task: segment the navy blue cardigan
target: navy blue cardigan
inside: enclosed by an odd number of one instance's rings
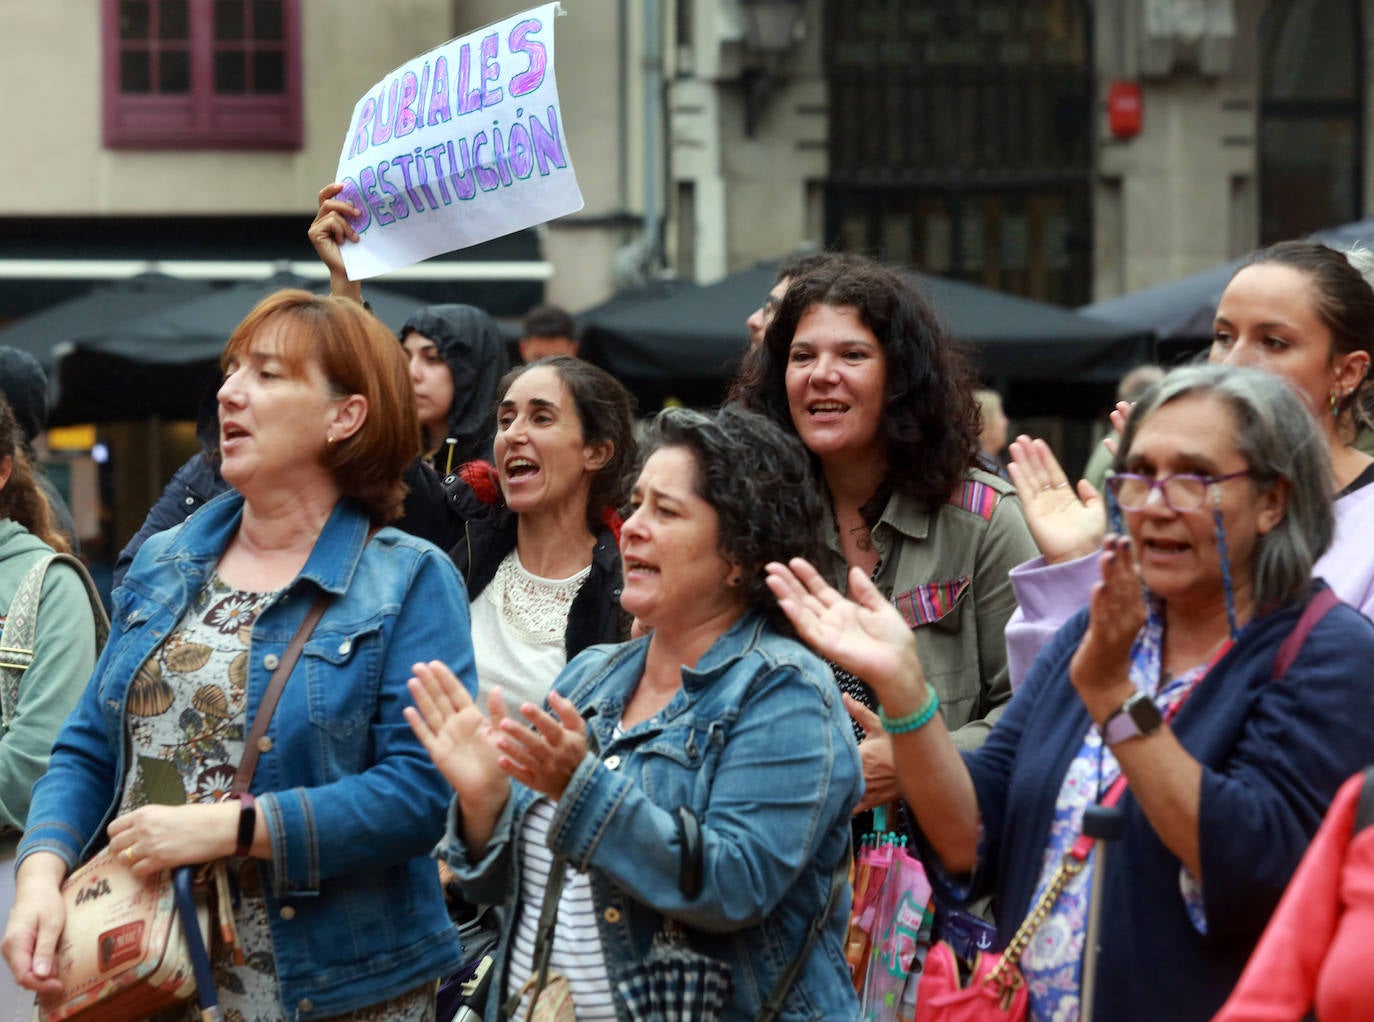
[[[1340,784],[1374,757],[1374,624],[1344,604],[1335,606],[1311,632],[1294,665],[1280,681],[1271,680],[1275,653],[1296,624],[1302,608],[1294,606],[1254,619],[1181,709],[1172,726],[1179,741],[1203,766],[1199,833],[1208,934],[1200,935],[1188,920],[1179,886],[1180,860],[1165,847],[1128,790],[1122,800],[1127,834],[1109,848],[1104,886],[1096,1016],[1116,1022],[1208,1020],[1224,1001]],[[1000,941],[1005,945],[1029,909],[1062,781],[1091,721],[1068,678],[1069,661],[1087,627],[1086,610],[1068,621],[1044,650],[982,749],[964,755],[976,788],[985,838],[985,856],[973,888],[995,892]]]

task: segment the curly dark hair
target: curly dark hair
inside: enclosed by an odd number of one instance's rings
[[[764,417],[738,406],[728,406],[711,415],[685,409],[666,409],[652,421],[640,449],[640,467],[656,450],[679,446],[691,451],[697,467],[692,490],[717,512],[720,556],[743,567],[742,590],[749,608],[763,612],[775,629],[794,634],[765,583],[765,564],[800,556],[816,563],[823,549],[821,525],[826,513],[801,441]]]
[[[966,351],[954,341],[911,281],[868,259],[854,256],[828,262],[793,280],[766,332],[765,340],[748,355],[730,392],[730,400],[762,414],[792,433],[796,431],[784,384],[790,346],[801,317],[815,306],[852,307],[883,348],[886,367],[886,399],[883,431],[886,443],[885,475],[879,491],[901,490],[933,508],[944,502],[974,462],[979,447],[980,415],[973,394],[976,380]]]
[[[48,501],[36,482],[32,465],[26,450],[26,434],[21,427],[9,402],[0,394],[0,464],[7,458],[12,461],[8,480],[0,491],[0,518],[10,519],[23,526],[33,535],[60,553],[69,553],[72,548],[55,526]]]
[[[499,415],[500,403],[516,380],[531,369],[552,368],[572,398],[586,444],[609,442],[613,448],[612,456],[593,478],[588,496],[587,519],[590,530],[594,536],[603,525],[603,512],[607,509],[618,511],[628,499],[636,458],[637,445],[634,437],[635,399],[617,379],[598,367],[578,358],[560,355],[548,357],[513,368],[499,382],[493,418]]]

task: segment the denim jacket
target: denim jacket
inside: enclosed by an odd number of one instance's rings
[[[282,693],[251,786],[272,838],[272,860],[261,863],[284,1018],[305,1019],[333,1016],[398,995],[458,967],[461,952],[428,854],[442,833],[450,789],[403,717],[412,662],[441,658],[472,688],[476,687],[464,588],[447,556],[426,542],[387,527],[368,541],[369,521],[356,505],[345,499],[335,507],[300,574],[253,622],[247,688],[250,726],[273,669],[320,589],[334,595]],[[74,867],[105,841],[105,827],[118,808],[126,772],[125,705],[131,679],[181,617],[239,527],[243,498],[231,491],[208,503],[182,525],[148,539],[115,597],[112,633],[81,700],[57,738],[48,774],[37,785],[18,860],[37,850],[52,851]]]
[[[850,814],[862,791],[860,758],[829,667],[802,646],[771,631],[761,615],[746,615],[713,644],[694,669],[682,668],[683,686],[664,710],[615,739],[614,731],[643,673],[648,639],[590,648],[568,665],[554,686],[583,712],[600,755],[590,753],[577,768],[558,805],[549,836],[550,847],[590,876],[597,920],[611,986],[645,956],[666,915],[685,925],[692,948],[728,963],[734,984],[725,1019],[753,1019],[800,948],[809,925],[825,905],[834,868],[847,847]],[[539,905],[522,905],[516,852],[523,815],[537,794],[516,782],[488,847],[474,863],[465,852],[457,800],[440,854],[448,859],[469,899],[481,903],[504,902],[507,945],[520,911],[539,912]],[[846,891],[786,1001],[783,1020],[856,1019],[858,1007],[842,947],[851,905]],[[675,811],[688,806],[701,823],[703,884],[699,896],[687,900],[679,890],[680,846]],[[493,1020],[506,988],[505,962],[499,964],[486,1016]],[[617,998],[621,1022],[630,1018]]]

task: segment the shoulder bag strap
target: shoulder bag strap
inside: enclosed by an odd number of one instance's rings
[[[245,743],[244,753],[231,785],[231,796],[246,793],[249,788],[260,753],[259,743],[264,737],[288,677],[295,665],[306,641],[333,598],[330,593],[322,591],[316,598],[289,643],[270,679],[268,686],[258,707],[251,730]]]
[[[1331,589],[1325,587],[1310,599],[1294,629],[1287,637],[1278,651],[1271,676],[1272,680],[1279,680],[1285,675],[1296,659],[1311,630],[1319,623],[1326,613],[1339,603],[1339,599]]]
[[[1374,824],[1374,765],[1364,770],[1364,781],[1357,804],[1353,832],[1357,833]]]
[[[533,1018],[535,1006],[547,983],[558,911],[565,880],[567,857],[558,853],[552,860],[540,910],[540,915],[533,951],[533,974],[520,988],[501,1004],[499,1019],[512,1019],[525,994],[530,993],[530,1003],[525,1018]]]
[[[781,1016],[787,997],[810,956],[821,933],[829,924],[848,884],[852,854],[852,836],[846,846],[831,876],[830,887],[825,906],[820,914],[813,918],[800,950],[780,976],[769,997],[756,1017],[756,1022],[773,1022]]]

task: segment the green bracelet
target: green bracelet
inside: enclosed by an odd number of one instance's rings
[[[902,734],[916,731],[928,723],[935,715],[939,706],[938,696],[933,686],[927,685],[927,697],[920,709],[914,712],[895,719],[890,719],[880,706],[878,715],[882,726],[888,734]]]

